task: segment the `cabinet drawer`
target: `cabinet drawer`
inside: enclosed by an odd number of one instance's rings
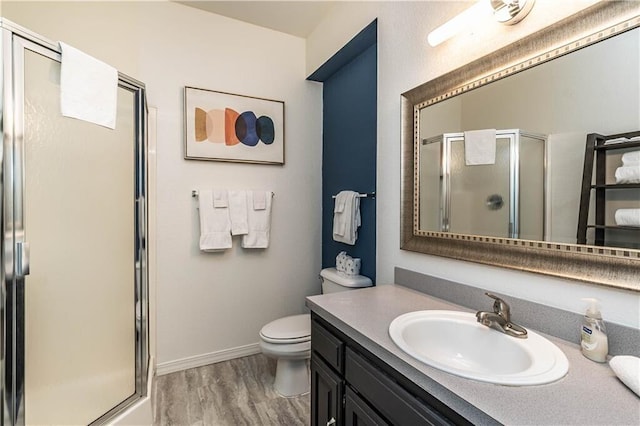
[[[364,401],[353,391],[348,387],[346,387],[345,396],[345,417],[344,426],[389,426],[389,424],[383,419]]]
[[[346,381],[352,386],[373,406],[394,425],[447,425],[452,424],[446,418],[422,401],[416,398],[365,359],[347,347],[345,361]]]
[[[329,365],[337,371],[341,373],[343,372],[344,356],[344,343],[332,334],[316,321],[312,321],[311,334],[311,338],[312,350],[317,354]]]

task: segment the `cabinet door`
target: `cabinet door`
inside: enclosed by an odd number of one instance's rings
[[[344,384],[340,377],[315,356],[313,356],[311,362],[311,426],[323,426],[342,425],[342,405]]]
[[[348,387],[346,387],[345,394],[345,426],[385,426],[390,425],[386,421],[370,408],[368,404],[364,401],[353,391]]]
[[[450,425],[450,421],[429,405],[415,397],[380,370],[369,361],[347,347],[345,362],[345,377],[350,386],[357,390],[361,396],[373,406],[386,418],[393,424],[410,426],[421,425],[441,426]]]

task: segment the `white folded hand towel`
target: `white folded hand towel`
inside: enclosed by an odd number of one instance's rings
[[[199,204],[200,230],[200,237],[199,246],[201,251],[215,251],[224,250],[232,247],[232,240],[230,230],[230,225],[229,212],[227,207],[214,207],[214,191],[210,190],[199,190],[198,200]],[[216,195],[220,196],[218,191]]]
[[[357,229],[361,224],[360,206],[359,193],[352,191],[341,191],[336,195],[334,212],[333,237],[334,241],[342,242],[354,246],[358,236]]]
[[[634,151],[628,152],[623,154],[621,159],[624,166],[640,165],[640,150],[636,150],[638,151]]]
[[[248,217],[248,223],[249,229],[247,234],[243,236],[242,245],[243,248],[268,248],[270,237],[272,198],[272,191],[247,191]],[[258,202],[258,209],[254,203],[254,198],[262,199],[264,196],[264,208],[260,208],[260,202]]]
[[[248,221],[247,195],[247,191],[241,190],[228,190],[229,208],[229,213],[231,224],[231,235],[244,235],[249,232]]]
[[[640,397],[640,358],[633,356],[621,355],[619,356],[615,356],[610,359],[609,364],[612,369],[618,378],[628,387]]]
[[[216,189],[218,190],[213,190],[213,207],[216,208],[225,208],[229,206],[228,197],[228,192],[225,190],[220,190]]]
[[[464,131],[464,138],[465,160],[466,165],[478,165],[495,164],[496,154],[496,129],[483,129],[485,130]]]
[[[616,210],[614,217],[615,221],[618,226],[629,226],[640,227],[640,208],[631,208],[629,209],[620,209]]]
[[[615,172],[615,177],[616,183],[621,184],[627,184],[640,183],[640,162],[639,164],[634,165],[618,167]]]
[[[270,192],[262,191],[254,191],[253,194],[253,209],[256,210],[265,210],[266,208],[266,204],[267,196],[271,197],[271,193]]]
[[[91,122],[115,130],[117,109],[118,73],[115,68],[90,56],[83,52],[64,43],[60,42],[62,52],[60,81],[61,103],[61,114],[65,116]]]

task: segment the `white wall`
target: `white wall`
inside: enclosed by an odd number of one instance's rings
[[[157,263],[157,357],[160,372],[204,363],[238,354],[257,351],[258,333],[263,324],[281,316],[304,312],[304,296],[319,292],[321,203],[321,85],[305,81],[305,43],[302,39],[168,2],[120,2],[104,3],[46,2],[40,3],[4,2],[2,10],[6,18],[54,40],[63,40],[115,66],[120,70],[146,83],[149,104],[157,108]],[[277,166],[183,160],[183,89],[185,85],[285,101],[285,166]],[[235,239],[233,248],[221,254],[203,254],[198,249],[199,226],[195,200],[191,196],[192,189],[214,187],[266,189],[275,192],[270,248],[263,250],[243,250]]]
[[[149,102],[158,108],[158,364],[182,359],[255,344],[261,327],[269,321],[285,315],[304,312],[304,296],[319,292],[321,206],[320,202],[321,166],[321,86],[305,81],[305,51],[304,40],[175,4],[155,5],[145,10],[144,31],[154,37],[146,37],[140,53],[141,76],[150,88]],[[182,160],[182,89],[186,85],[285,101],[285,166],[276,166]],[[271,241],[268,250],[242,250],[237,239],[233,248],[222,254],[203,254],[198,249],[198,216],[190,190],[201,187],[262,188],[274,191]]]
[[[307,72],[313,71],[373,19],[378,18],[378,139],[377,238],[377,283],[393,282],[393,271],[396,266],[440,277],[577,312],[583,312],[584,307],[580,297],[599,297],[603,302],[603,314],[607,320],[640,328],[640,294],[568,281],[550,277],[431,256],[400,250],[400,94],[418,85],[472,61],[595,3],[595,0],[571,1],[538,0],[530,15],[517,26],[502,26],[491,23],[476,29],[474,34],[463,34],[433,49],[426,42],[427,33],[469,6],[472,2],[354,2],[339,4],[310,36],[307,45]]]

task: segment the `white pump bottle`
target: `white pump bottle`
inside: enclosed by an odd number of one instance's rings
[[[605,325],[598,307],[598,303],[597,299],[590,298],[586,298],[581,300],[588,302],[589,306],[585,314],[581,327],[581,348],[584,356],[596,362],[606,362],[606,358],[608,354],[608,339],[606,333]]]

